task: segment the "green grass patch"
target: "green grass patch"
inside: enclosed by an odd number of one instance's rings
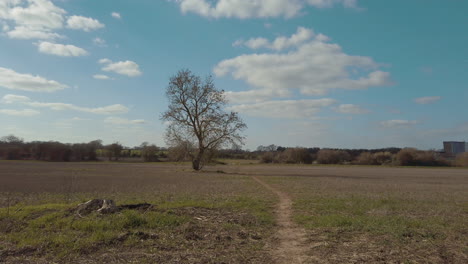
[[[389,198],[373,199],[366,197],[351,196],[345,198],[323,197],[312,199],[306,199],[298,200],[294,203],[294,207],[297,213],[294,218],[297,223],[308,229],[319,229],[317,228],[354,232],[366,232],[377,235],[392,235],[398,238],[443,239],[447,230],[451,228],[457,229],[456,223],[452,223],[454,219],[445,219],[440,215],[422,215],[418,214],[418,210],[429,210],[433,204]]]
[[[236,232],[245,228],[253,230],[272,227],[274,223],[274,218],[271,209],[272,205],[262,199],[247,197],[242,197],[227,199],[193,199],[179,197],[176,201],[157,201],[155,208],[146,211],[126,210],[113,214],[103,215],[94,212],[82,218],[76,216],[71,208],[77,205],[63,204],[47,204],[31,206],[25,206],[18,204],[9,208],[0,208],[0,240],[14,245],[18,249],[29,247],[37,249],[37,254],[45,255],[57,259],[92,252],[100,248],[113,247],[117,245],[129,247],[142,244],[140,237],[131,235],[141,232],[148,234],[165,234],[169,237],[178,232],[178,228],[193,221],[197,222],[193,215],[183,214],[185,208],[191,208],[196,211],[198,207],[207,210],[224,210],[234,216],[239,215],[247,215],[247,220],[242,219],[237,222],[229,223],[215,227],[221,230]],[[165,240],[171,247],[177,247],[177,242]],[[201,223],[211,225],[211,222]],[[122,235],[126,236],[122,240]]]
[[[27,247],[32,247],[44,249],[47,251],[52,251],[56,255],[81,252],[85,249],[101,244],[107,245],[115,241],[117,237],[123,233],[136,230],[143,231],[153,230],[151,232],[167,229],[171,229],[190,221],[190,217],[176,215],[164,212],[153,211],[142,213],[137,211],[125,210],[119,213],[108,215],[91,214],[83,218],[78,218],[67,210],[69,208],[62,205],[42,205],[37,207],[31,206],[25,207],[17,212],[15,207],[11,208],[15,213],[7,215],[6,208],[0,209],[0,223],[8,225],[4,230],[0,230],[0,238],[5,241],[13,242],[18,248]]]

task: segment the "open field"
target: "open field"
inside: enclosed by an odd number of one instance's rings
[[[282,255],[294,263],[468,263],[468,169],[450,169],[265,165],[254,164],[220,165],[209,167],[203,172],[194,173],[185,164],[143,163],[61,163],[0,161],[0,262],[23,263],[45,263],[54,261],[64,263],[127,263],[131,261],[146,263],[283,263]],[[78,217],[70,210],[78,204],[93,198],[113,199],[119,204],[150,202],[154,207],[145,211],[125,210],[118,214]]]
[[[307,254],[311,263],[453,263],[466,263],[468,259],[468,170],[458,169],[424,168],[403,168],[347,166],[336,167],[330,166],[258,166],[233,167],[229,170],[245,175],[255,175],[277,189],[289,194],[293,200],[294,220],[302,227],[306,229],[308,249]]]

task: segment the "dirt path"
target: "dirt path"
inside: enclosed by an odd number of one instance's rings
[[[272,253],[274,258],[277,263],[289,263],[287,264],[305,263],[308,258],[306,254],[307,249],[306,242],[306,234],[305,230],[295,225],[292,219],[292,201],[286,193],[280,191],[256,177],[257,176],[252,176],[253,179],[260,184],[274,193],[279,197],[279,203],[277,204],[276,213],[278,228],[276,235],[279,243]]]

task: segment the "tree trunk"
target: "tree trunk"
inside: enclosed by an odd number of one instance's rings
[[[202,169],[202,163],[203,155],[204,151],[202,150],[201,149],[193,160],[192,163],[192,168],[197,171],[201,169]]]

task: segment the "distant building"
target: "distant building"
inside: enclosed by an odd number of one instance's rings
[[[468,144],[463,141],[445,141],[443,142],[444,148],[444,150],[447,155],[452,155],[454,156],[460,153],[466,152]]]

